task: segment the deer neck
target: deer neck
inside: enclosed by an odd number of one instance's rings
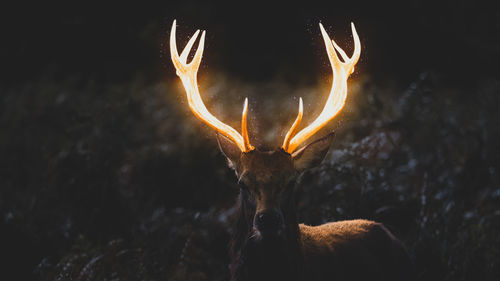
[[[275,281],[284,280],[290,281],[299,280],[302,262],[299,227],[297,221],[294,201],[291,195],[283,201],[282,209],[285,222],[285,230],[282,236],[278,238],[257,240],[252,238],[253,218],[255,211],[252,207],[246,194],[242,190],[239,200],[238,217],[236,221],[231,249],[231,281],[267,280],[271,280]]]

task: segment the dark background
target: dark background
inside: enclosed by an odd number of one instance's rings
[[[309,224],[360,217],[384,221],[405,243],[416,266],[418,280],[499,280],[500,185],[499,79],[500,11],[487,1],[459,1],[399,1],[270,3],[188,1],[102,4],[78,3],[41,4],[25,3],[0,8],[0,279],[10,280],[228,280],[226,249],[237,188],[234,177],[219,153],[212,132],[197,121],[189,111],[169,58],[168,37],[173,18],[178,20],[177,38],[180,49],[197,28],[208,30],[200,77],[202,92],[209,107],[225,121],[237,127],[243,97],[250,96],[252,142],[267,147],[275,147],[295,113],[297,96],[304,96],[309,117],[319,110],[322,95],[332,78],[317,23],[321,21],[329,33],[350,54],[352,46],[349,23],[354,21],[362,42],[362,55],[350,82],[349,100],[343,112],[329,128],[338,131],[334,147],[322,166],[307,172],[298,182],[298,203],[301,220]]]

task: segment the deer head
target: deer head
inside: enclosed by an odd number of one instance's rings
[[[179,56],[176,43],[176,21],[174,20],[171,31],[170,42],[171,58],[185,89],[189,105],[195,116],[217,131],[219,147],[228,160],[229,166],[235,170],[237,177],[243,188],[250,196],[255,208],[253,216],[253,231],[255,237],[280,236],[285,225],[280,206],[282,197],[292,180],[301,172],[320,163],[326,154],[333,139],[333,132],[298,149],[297,148],[335,117],[344,105],[347,95],[347,80],[360,56],[360,41],[353,23],[351,25],[355,46],[352,57],[348,57],[344,51],[329,37],[321,24],[319,24],[333,72],[333,81],[330,93],[323,110],[313,122],[298,132],[297,131],[303,116],[303,105],[302,98],[299,99],[299,111],[296,119],[286,135],[282,145],[279,149],[272,151],[261,151],[250,144],[247,129],[247,120],[248,98],[244,101],[241,126],[241,135],[233,128],[219,120],[208,111],[201,98],[197,83],[197,72],[201,61],[204,45],[205,31],[202,32],[200,41],[192,62],[187,62],[188,55],[199,33],[199,29],[195,32]],[[337,53],[341,55],[342,61],[337,57]]]

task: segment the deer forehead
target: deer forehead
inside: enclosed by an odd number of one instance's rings
[[[249,171],[258,172],[275,172],[289,169],[293,169],[293,164],[292,160],[291,155],[283,151],[278,150],[276,151],[268,151],[262,152],[257,150],[253,150],[253,151],[243,154],[241,160],[241,164],[243,168]]]
[[[262,152],[254,149],[253,151],[243,154],[241,158],[240,165],[241,172],[245,174],[249,179],[250,177],[253,184],[259,183],[262,184],[270,183],[269,184],[280,182],[285,178],[295,173],[292,159],[290,154],[280,150]]]

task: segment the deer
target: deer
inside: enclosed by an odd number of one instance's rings
[[[216,131],[217,142],[222,153],[227,159],[228,166],[235,171],[240,190],[237,202],[237,208],[233,235],[230,245],[230,281],[274,280],[296,280],[413,280],[412,264],[404,245],[381,223],[363,219],[339,221],[313,226],[298,223],[294,194],[296,178],[304,171],[320,164],[331,146],[334,134],[330,133],[309,143],[302,145],[340,112],[347,98],[347,79],[353,72],[361,51],[361,44],[353,22],[351,26],[354,42],[354,54],[350,57],[328,35],[321,23],[319,25],[333,73],[333,80],[330,93],[322,111],[312,123],[298,131],[303,115],[303,101],[300,97],[298,115],[288,131],[280,148],[270,151],[262,151],[250,144],[247,126],[248,98],[244,101],[241,124],[241,134],[218,119],[208,111],[200,95],[197,82],[197,74],[204,48],[205,30],[201,34],[197,49],[191,61],[187,63],[188,55],[200,32],[196,31],[179,56],[176,40],[176,20],[174,20],[170,35],[171,60],[184,87],[190,109],[196,117]]]

